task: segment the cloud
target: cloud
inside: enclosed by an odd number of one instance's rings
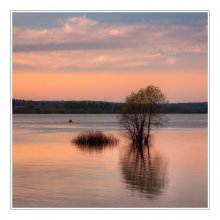
[[[176,23],[173,21],[168,21],[164,20],[160,21],[139,22],[130,24],[126,23],[105,23],[83,16],[80,17],[73,17],[63,20],[57,20],[57,27],[45,28],[23,28],[13,27],[13,64],[14,70],[25,70],[41,71],[45,70],[50,71],[59,71],[62,69],[66,71],[86,71],[84,70],[96,71],[129,70],[156,70],[164,68],[172,69],[184,67],[182,65],[187,65],[193,68],[202,68],[197,62],[193,63],[194,59],[200,60],[206,64],[207,44],[207,23],[199,21],[201,25],[195,25],[199,22],[189,23]],[[190,55],[191,60],[187,59],[186,54]]]
[[[112,48],[113,44],[115,44],[119,47],[136,47],[147,46],[152,48],[176,51],[185,50],[190,51],[194,51],[195,43],[197,51],[206,50],[206,46],[207,32],[203,32],[205,27],[201,26],[201,30],[192,26],[184,24],[177,24],[165,21],[157,22],[146,22],[131,24],[107,24],[96,21],[83,16],[84,17],[73,17],[62,21],[58,21],[58,26],[54,28],[37,28],[33,29],[17,28],[13,28],[13,48],[15,51],[56,50],[66,50],[70,46],[71,50],[85,49],[101,49]],[[96,46],[91,47],[92,43]]]
[[[197,53],[192,55],[187,53],[183,54],[176,54],[176,56],[160,53],[149,53],[143,49],[136,50],[130,49],[125,49],[116,51],[102,50],[101,54],[99,50],[92,50],[86,51],[82,50],[78,51],[52,51],[30,52],[22,52],[14,53],[13,58],[13,71],[32,72],[49,72],[53,73],[57,72],[68,72],[72,73],[77,72],[103,72],[101,73],[110,72],[138,72],[136,71],[143,72],[150,71],[154,72],[170,70],[168,71],[199,70],[206,69],[207,63],[204,61],[207,60],[206,54]]]
[[[65,69],[80,70],[78,69],[94,71],[105,69],[107,65],[109,70],[124,68],[129,68],[138,66],[143,65],[150,65],[162,58],[160,54],[153,54],[149,55],[139,51],[138,50],[135,54],[133,50],[127,50],[112,52],[107,51],[102,51],[102,54],[98,51],[82,51],[63,51],[37,52],[29,52],[27,57],[26,52],[14,53],[13,60],[13,64],[17,67],[21,64],[25,71],[25,65],[37,71],[45,69],[48,71],[60,71],[61,69]]]

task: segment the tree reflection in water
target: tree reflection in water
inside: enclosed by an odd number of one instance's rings
[[[163,194],[163,190],[167,184],[166,169],[167,165],[167,161],[163,158],[157,153],[151,154],[151,147],[145,146],[138,148],[130,145],[125,153],[121,158],[122,174],[127,187],[133,191],[137,191],[143,195],[147,197],[152,199],[159,195]]]

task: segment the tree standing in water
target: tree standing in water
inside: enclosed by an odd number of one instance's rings
[[[132,143],[138,146],[142,146],[144,143],[148,145],[148,143],[152,126],[159,126],[165,123],[165,118],[161,113],[160,115],[161,109],[161,104],[167,103],[166,97],[158,87],[151,85],[143,89],[140,89],[137,93],[133,92],[130,95],[126,97],[125,103],[122,108],[122,113],[120,116],[120,121],[121,125],[125,128],[126,133],[129,137],[131,139]]]

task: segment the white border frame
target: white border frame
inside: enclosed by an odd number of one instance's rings
[[[10,13],[10,99],[11,97],[10,104],[10,209],[13,210],[210,210],[210,10],[73,10],[17,10],[11,10]],[[12,109],[12,90],[13,86],[12,81],[13,70],[12,65],[12,58],[13,54],[12,39],[13,28],[12,21],[13,13],[17,12],[38,13],[38,12],[47,13],[75,13],[79,12],[80,13],[86,12],[87,13],[101,13],[99,12],[108,13],[117,13],[122,12],[120,13],[127,12],[125,13],[139,12],[154,13],[158,12],[163,13],[178,13],[185,12],[185,13],[189,12],[194,13],[192,12],[199,13],[207,13],[208,17],[208,22],[207,20],[208,28],[208,40],[207,44],[208,48],[207,50],[208,54],[208,67],[207,71],[208,77],[208,156],[207,154],[208,160],[208,182],[207,186],[208,188],[208,204],[207,208],[149,208],[73,208],[17,208],[13,208],[13,184],[12,186],[13,178],[12,171],[13,163],[12,157],[13,139],[13,122],[12,118],[13,114]]]

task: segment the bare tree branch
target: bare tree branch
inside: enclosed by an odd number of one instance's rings
[[[166,97],[161,91],[158,87],[151,85],[143,89],[140,89],[137,93],[133,92],[128,96],[126,98],[125,103],[122,110],[122,114],[120,116],[120,123],[124,128],[128,136],[131,140],[133,144],[138,145],[142,145],[144,141],[147,145],[149,139],[152,126],[158,126],[163,125],[166,121],[164,117],[160,112],[160,104],[168,103]]]

